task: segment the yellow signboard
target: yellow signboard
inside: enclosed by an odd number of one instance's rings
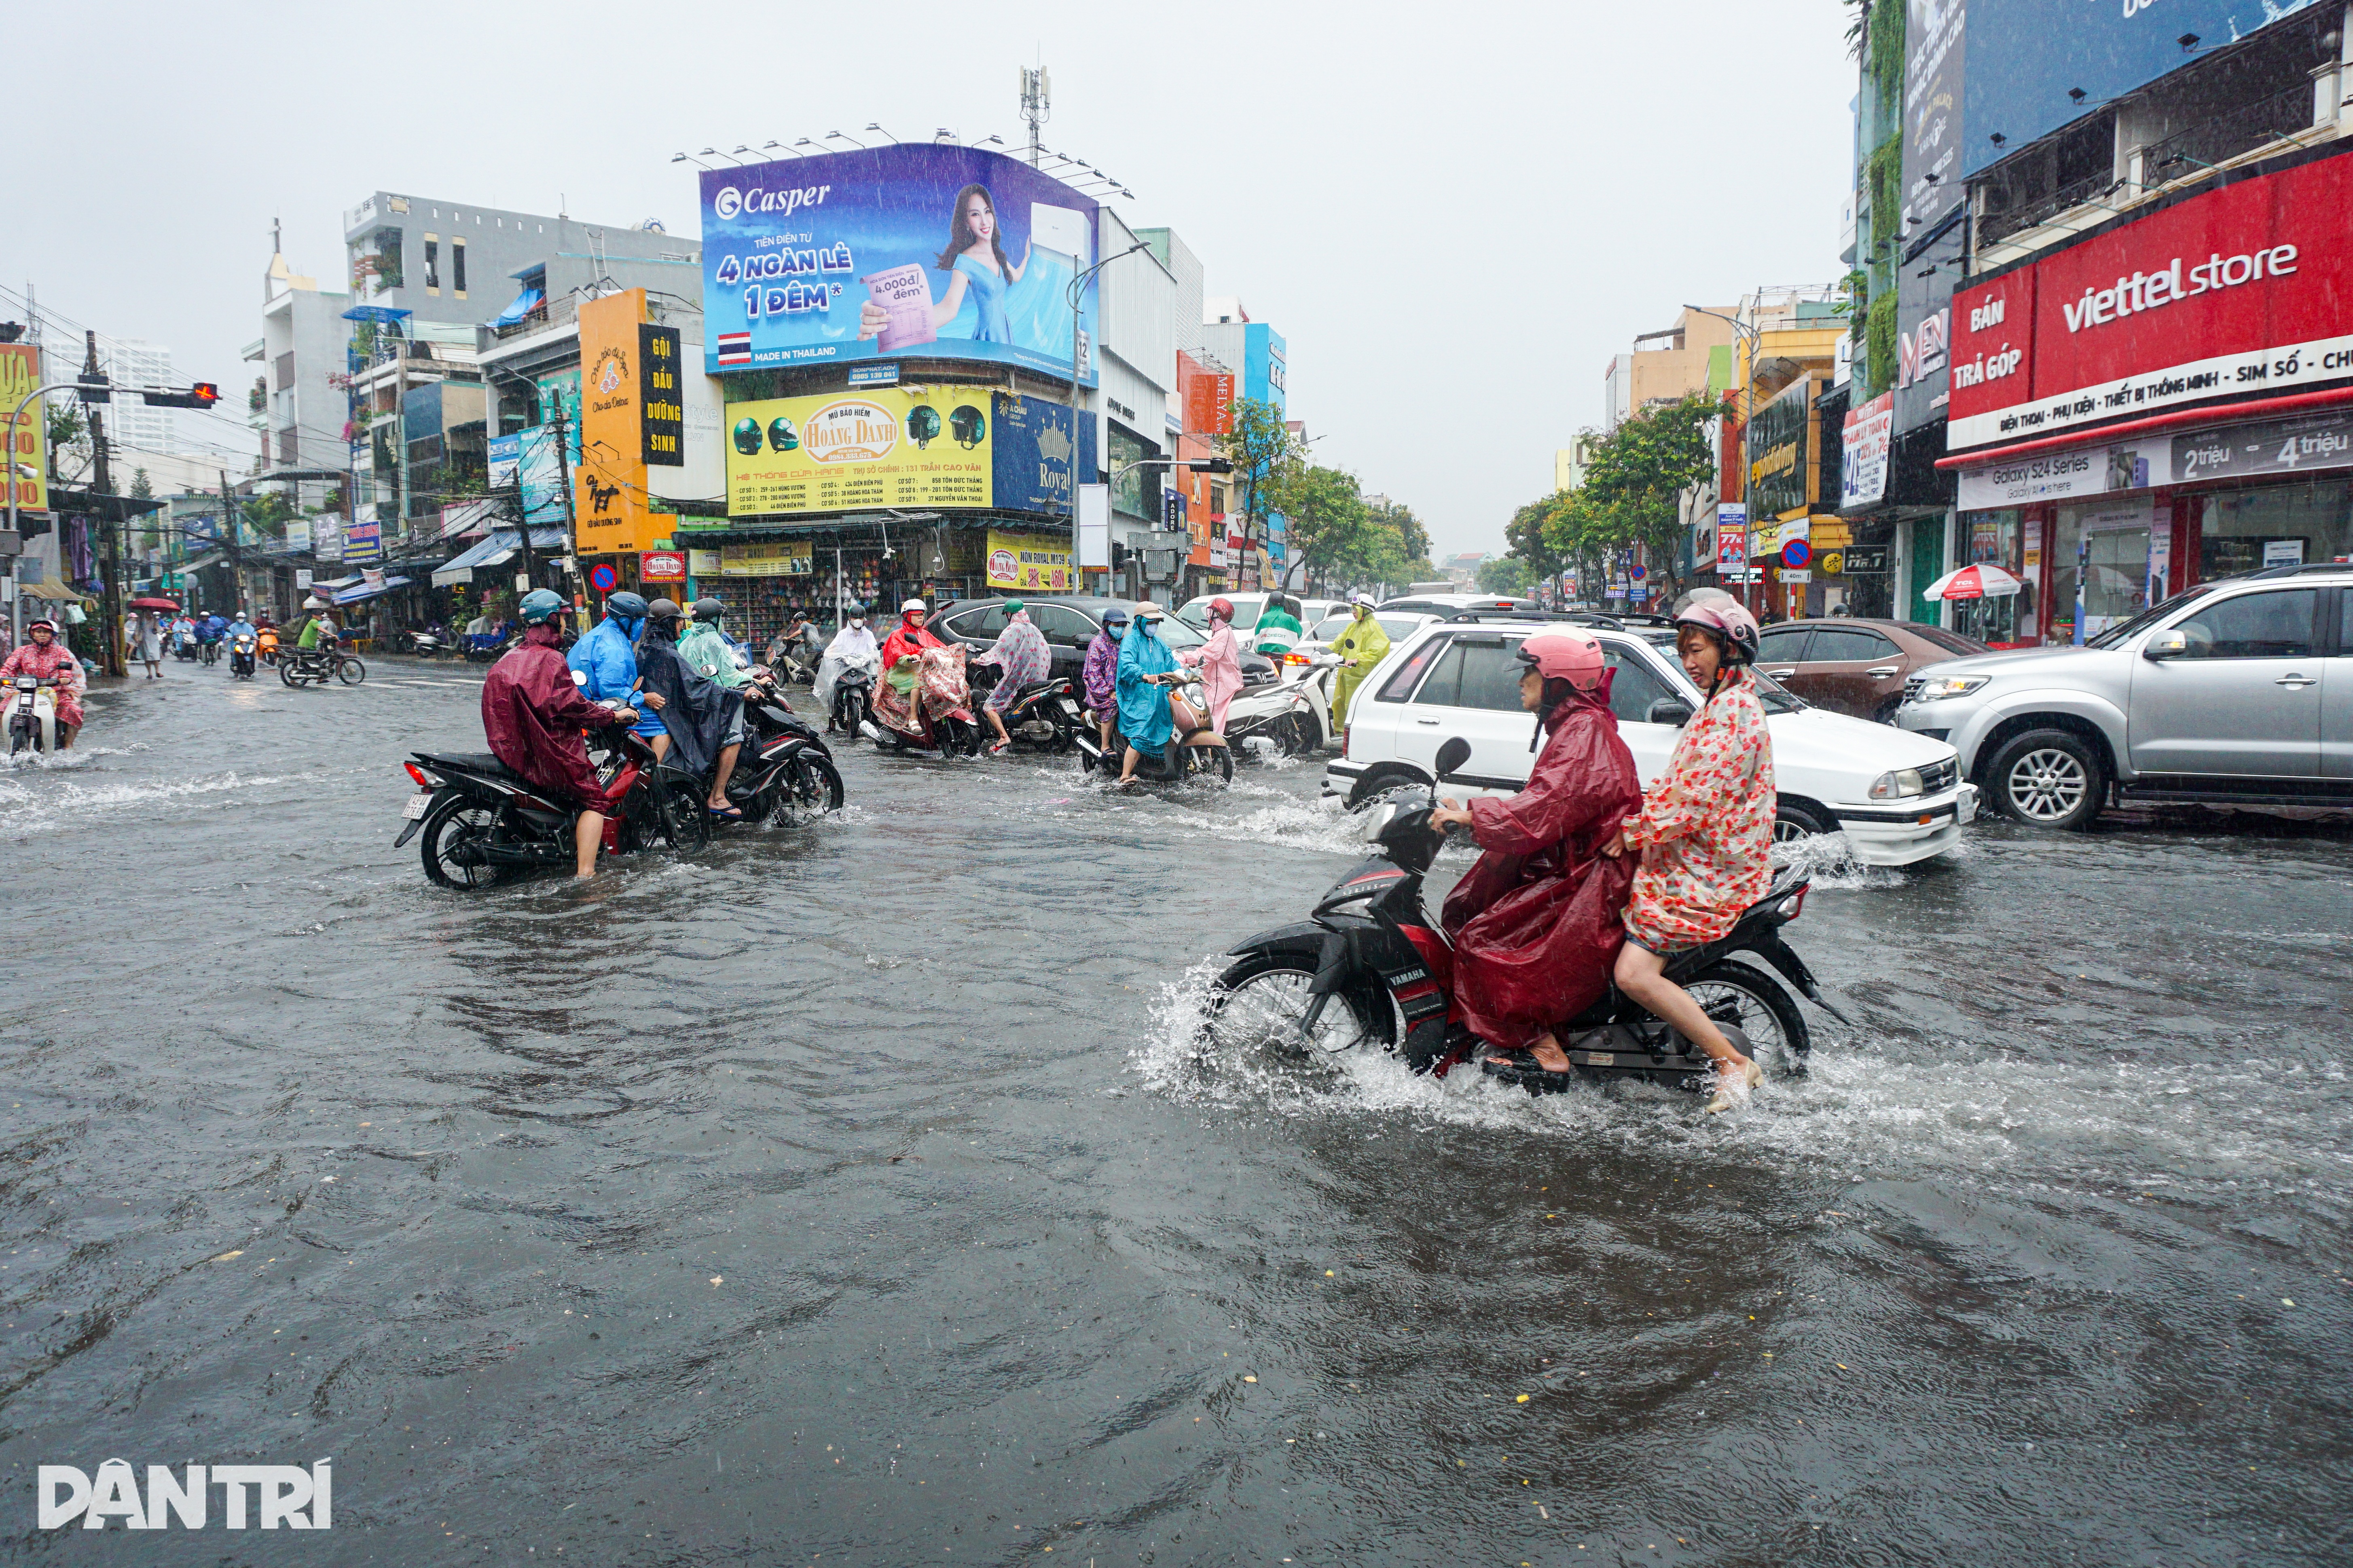
[[[992,505],[991,395],[987,388],[935,386],[924,388],[889,388],[728,405],[730,436],[727,458],[729,514],[735,517],[896,507],[984,508]]]
[[[0,492],[0,508],[6,504],[11,493],[19,510],[46,510],[46,444],[43,405],[38,400],[26,406],[11,429],[8,424],[18,405],[40,384],[38,346],[27,343],[0,344],[0,433],[5,434],[8,492]]]
[[[718,557],[717,574],[723,577],[762,577],[811,574],[813,568],[813,547],[807,540],[725,544],[717,552],[696,551],[698,557],[715,553]]]
[[[991,529],[987,536],[987,581],[989,587],[1058,594],[1074,592],[1079,583],[1071,563],[1071,546],[1068,536],[1048,533],[1011,532]]]
[[[654,549],[671,533],[677,518],[650,509],[645,462],[639,328],[647,313],[645,290],[639,287],[582,303],[578,310],[581,361],[579,455],[574,475],[575,552],[582,557]]]

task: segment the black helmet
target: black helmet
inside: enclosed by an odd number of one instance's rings
[[[681,606],[674,601],[666,597],[654,599],[647,607],[646,613],[649,618],[659,620],[674,620],[682,616]]]
[[[949,423],[952,433],[959,445],[967,450],[975,448],[986,437],[987,420],[977,408],[970,405],[959,405],[952,411]]]
[[[642,596],[633,592],[620,591],[608,595],[606,601],[606,607],[608,614],[617,615],[628,619],[642,619],[648,613],[647,603]]]
[[[942,425],[938,412],[929,405],[919,405],[910,410],[906,419],[906,427],[910,437],[919,448],[927,447],[928,442],[940,435]]]
[[[692,618],[699,622],[717,622],[723,614],[725,609],[723,601],[708,595],[696,600],[691,606]]]

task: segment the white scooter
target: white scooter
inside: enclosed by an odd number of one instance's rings
[[[13,679],[8,702],[9,752],[13,756],[29,748],[41,754],[54,754],[57,750],[55,681],[26,675]]]
[[[1338,655],[1316,654],[1279,658],[1272,679],[1245,686],[1228,705],[1225,732],[1229,744],[1245,758],[1257,749],[1248,743],[1254,738],[1270,742],[1279,755],[1293,757],[1312,755],[1320,751],[1331,737],[1330,690],[1332,673],[1342,662]]]

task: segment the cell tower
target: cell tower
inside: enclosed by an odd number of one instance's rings
[[[1029,129],[1029,163],[1034,169],[1040,164],[1039,126],[1050,119],[1050,86],[1048,69],[1041,65],[1036,68],[1022,68],[1020,71],[1021,85],[1020,93],[1021,110]]]

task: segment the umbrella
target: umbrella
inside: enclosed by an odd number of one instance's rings
[[[157,596],[142,596],[130,600],[129,605],[131,608],[177,612],[181,607],[178,602]]]
[[[1985,563],[1966,566],[1942,576],[1924,591],[1923,597],[1926,601],[1974,599],[1987,597],[2005,597],[2018,595],[2024,586],[2021,579],[2000,567]]]

